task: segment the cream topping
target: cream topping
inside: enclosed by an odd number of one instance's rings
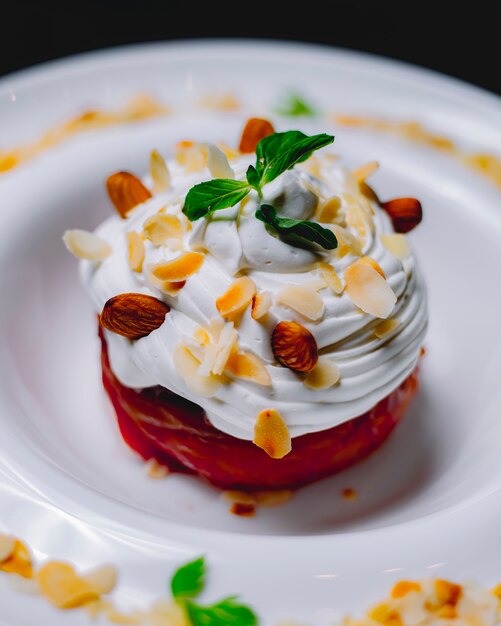
[[[333,427],[365,412],[396,388],[416,366],[427,323],[426,293],[422,277],[412,255],[402,261],[394,257],[380,241],[380,235],[394,232],[385,212],[361,195],[357,183],[349,171],[328,155],[318,155],[300,167],[291,169],[263,189],[264,201],[272,203],[280,215],[302,219],[311,219],[317,207],[333,196],[340,197],[341,205],[336,222],[361,241],[361,254],[369,256],[379,264],[398,300],[391,316],[400,322],[390,333],[379,338],[373,332],[380,320],[358,310],[345,292],[338,296],[328,287],[320,288],[321,271],[315,266],[319,262],[329,262],[341,278],[345,268],[359,257],[352,252],[307,250],[291,246],[268,233],[264,224],[253,216],[259,201],[254,191],[240,205],[217,212],[209,219],[201,219],[190,226],[182,214],[183,199],[192,185],[213,178],[207,169],[188,174],[175,162],[169,163],[171,186],[168,191],[135,208],[125,219],[113,214],[95,232],[112,246],[113,254],[98,264],[82,260],[81,276],[97,310],[111,297],[121,293],[138,292],[155,296],[170,304],[171,310],[162,326],[144,338],[134,341],[106,332],[113,371],[124,385],[135,388],[162,385],[202,406],[215,427],[235,437],[252,440],[256,417],[263,409],[274,408],[280,412],[293,437]],[[271,386],[263,386],[236,377],[218,386],[211,397],[200,397],[191,390],[176,367],[173,356],[177,345],[194,335],[197,326],[208,327],[212,319],[220,317],[215,302],[241,273],[250,276],[259,291],[267,291],[274,295],[286,285],[310,285],[317,290],[325,305],[323,316],[318,321],[310,321],[293,309],[274,301],[267,315],[258,321],[253,319],[248,306],[237,325],[239,349],[256,354],[266,365],[272,380]],[[144,221],[161,209],[181,217],[185,228],[182,249],[206,252],[205,260],[200,270],[190,277],[176,296],[167,295],[150,283],[148,266],[176,257],[180,253],[171,242],[157,247],[146,240],[143,272],[132,272],[127,261],[127,232],[134,230],[141,233]],[[313,389],[304,385],[300,375],[276,364],[270,345],[270,335],[275,325],[282,320],[297,321],[308,329],[316,339],[321,357],[331,358],[339,368],[340,378],[336,385],[326,389]],[[242,179],[251,158],[241,157],[231,163],[236,179]],[[362,216],[362,227],[356,222]]]

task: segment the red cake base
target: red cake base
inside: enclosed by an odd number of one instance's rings
[[[123,386],[111,371],[105,339],[101,336],[103,383],[116,412],[119,427],[125,442],[145,459],[153,458],[173,471],[197,474],[220,488],[254,491],[265,490],[294,489],[338,472],[365,458],[382,445],[402,418],[418,387],[418,372],[417,368],[398,388],[365,414],[333,428],[295,438],[292,443],[292,452],[280,460],[272,459],[262,450],[249,441],[238,439],[213,428],[201,407],[160,386],[138,391]]]

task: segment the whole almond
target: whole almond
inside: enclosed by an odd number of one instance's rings
[[[256,150],[257,144],[264,138],[274,133],[275,131],[273,125],[267,120],[259,118],[251,118],[247,121],[243,130],[239,145],[239,149],[241,153],[254,153]]]
[[[275,357],[280,364],[292,370],[300,372],[309,372],[316,366],[318,359],[318,350],[316,340],[310,331],[300,324],[292,321],[282,321],[277,324],[272,333],[271,342],[272,349]]]
[[[152,197],[151,193],[136,176],[128,172],[117,172],[108,177],[106,184],[108,194],[115,208],[122,218],[126,218],[128,212],[136,206],[146,201]]]
[[[134,340],[147,336],[163,324],[166,314],[170,311],[170,307],[163,302],[152,296],[136,293],[125,293],[113,297],[106,302],[100,316],[100,322],[103,327],[110,331]]]
[[[422,206],[419,200],[415,198],[398,198],[381,203],[382,208],[388,213],[392,221],[394,229],[397,233],[406,233],[410,231],[420,223],[422,219]]]

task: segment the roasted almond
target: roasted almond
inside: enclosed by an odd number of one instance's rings
[[[407,233],[417,226],[422,221],[422,206],[419,200],[415,198],[396,198],[382,203],[382,207],[388,214],[392,221],[394,229],[397,233]]]
[[[152,197],[151,193],[136,176],[128,172],[118,172],[108,177],[106,184],[108,194],[112,202],[120,216],[125,219],[128,212],[138,205],[146,201]]]
[[[103,327],[110,331],[134,340],[147,336],[162,325],[170,307],[163,302],[152,296],[136,293],[125,293],[113,297],[106,302],[100,316],[100,322]]]
[[[300,372],[309,372],[316,366],[318,359],[318,350],[316,340],[310,331],[300,324],[293,321],[282,321],[277,324],[273,331],[271,339],[271,346],[275,357],[280,364],[292,370]]]
[[[249,118],[247,121],[243,130],[239,145],[239,149],[241,153],[254,153],[256,150],[257,144],[264,138],[274,133],[275,131],[273,125],[267,120],[259,118]]]
[[[271,458],[280,459],[287,455],[291,450],[291,437],[287,425],[279,412],[275,409],[265,409],[259,413],[255,422],[253,443],[264,450]]]

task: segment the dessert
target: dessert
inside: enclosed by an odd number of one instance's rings
[[[153,459],[174,471],[192,472],[223,488],[247,490],[296,488],[346,468],[379,448],[400,421],[418,386],[418,363],[427,323],[426,290],[405,236],[421,219],[421,204],[413,197],[381,202],[365,181],[379,166],[374,161],[352,172],[327,150],[334,138],[326,134],[308,136],[298,131],[275,133],[269,121],[250,119],[236,148],[181,141],[168,163],[155,151],[151,154],[150,175],[143,181],[128,172],[115,173],[107,179],[108,194],[116,210],[95,232],[67,231],[64,243],[81,261],[81,277],[99,315],[104,386],[114,407],[124,441],[146,460]]]

